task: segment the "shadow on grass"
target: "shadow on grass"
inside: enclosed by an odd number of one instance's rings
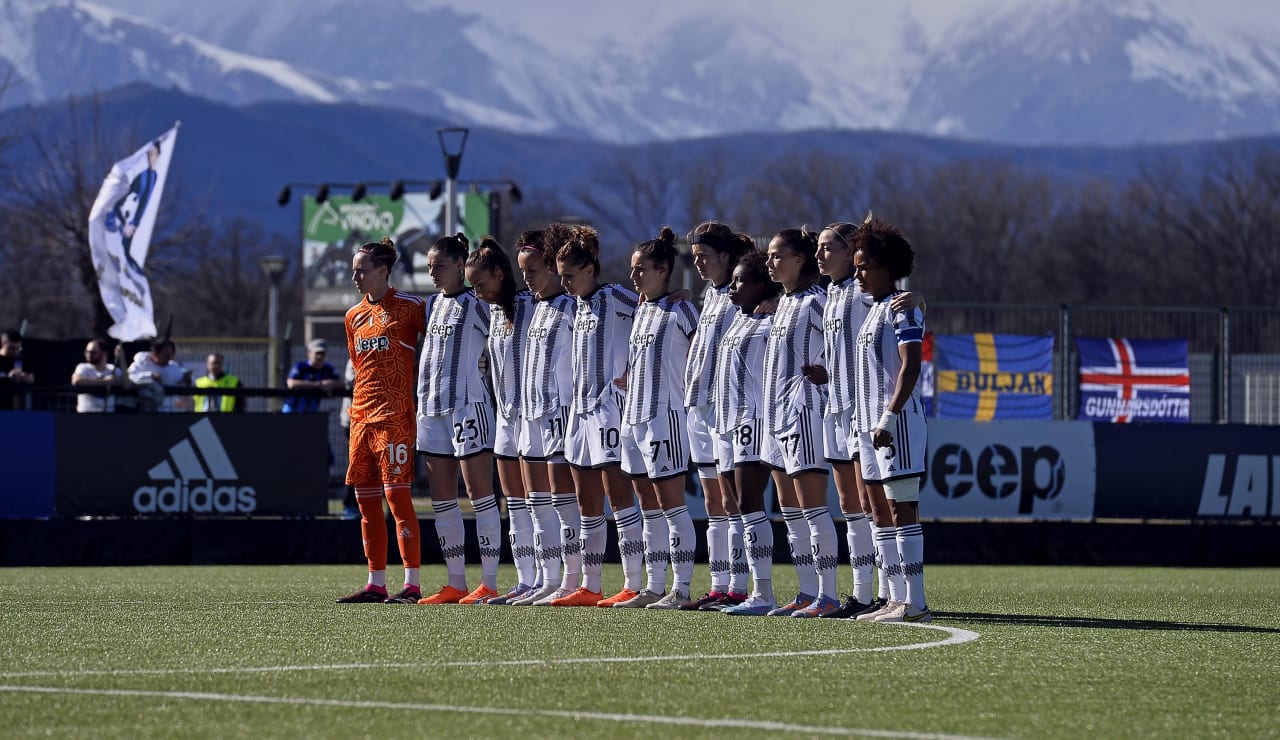
[[[1280,634],[1280,628],[1219,624],[1190,623],[1135,619],[1125,619],[1039,615],[1003,614],[934,611],[933,617],[995,624],[1100,629],[1190,631],[1241,633]]]

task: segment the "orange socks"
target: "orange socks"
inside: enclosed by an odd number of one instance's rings
[[[384,485],[390,509],[396,523],[397,539],[404,568],[420,568],[421,546],[419,522],[413,505],[411,485],[406,483]],[[383,560],[385,566],[386,541],[384,527],[382,544]]]

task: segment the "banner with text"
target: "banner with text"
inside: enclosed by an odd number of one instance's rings
[[[1186,423],[1190,422],[1190,375],[1188,369],[1188,344],[1185,338],[1159,339],[1140,339],[1075,337],[1079,357],[1080,395],[1078,419],[1119,423],[1153,421]]]
[[[1012,421],[997,423],[941,419],[930,420],[928,432],[927,476],[921,484],[920,515],[927,518],[974,518],[1089,519],[1093,517],[1097,475],[1093,424],[1085,422],[1039,421]]]
[[[1032,336],[978,333],[970,335],[935,335],[933,351],[935,405],[938,417],[982,420],[1003,419],[1051,419],[1053,392],[1053,335]]]
[[[210,515],[214,516],[311,515],[327,513],[327,415],[317,414],[169,414],[127,415],[103,414],[59,414],[56,423],[56,512],[60,516]]]
[[[123,342],[156,337],[151,289],[144,269],[177,135],[176,125],[127,158],[115,163],[104,181],[90,212],[88,223],[90,249],[102,300],[115,323],[107,332]]]
[[[348,196],[330,196],[320,204],[310,195],[303,199],[303,227],[302,264],[306,310],[311,311],[344,311],[359,299],[350,281],[353,254],[364,243],[380,241],[383,236],[391,236],[400,255],[392,270],[392,284],[403,290],[417,293],[433,291],[434,287],[427,274],[426,257],[428,249],[440,237],[444,218],[444,197],[432,198],[426,193],[410,192],[396,200],[385,194],[369,194],[356,203]],[[480,237],[491,232],[488,192],[465,192],[457,195],[459,229],[465,233],[473,247],[479,244]]]

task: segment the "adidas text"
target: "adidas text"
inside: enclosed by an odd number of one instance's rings
[[[211,480],[201,481],[177,481],[165,486],[140,486],[134,491],[133,502],[135,510],[140,513],[252,513],[256,507],[256,490],[250,486],[217,485]]]

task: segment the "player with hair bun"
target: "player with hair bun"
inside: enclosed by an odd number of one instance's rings
[[[501,514],[493,491],[492,468],[494,414],[479,370],[489,331],[490,309],[464,281],[464,265],[469,253],[469,241],[463,233],[439,238],[427,252],[428,272],[438,291],[425,298],[426,328],[420,362],[418,389],[417,450],[425,460],[436,532],[448,573],[448,583],[437,592],[418,601],[422,604],[473,603],[498,596],[496,584],[501,537]],[[459,471],[474,509],[481,556],[481,584],[468,593],[465,566],[465,532],[458,500]]]
[[[822,455],[825,388],[806,377],[805,368],[819,362],[823,352],[823,312],[827,293],[820,285],[816,252],[818,235],[806,229],[785,229],[774,236],[768,245],[767,262],[770,278],[784,287],[766,346],[763,386],[763,413],[766,434],[761,456],[774,470],[773,476],[799,581],[799,593],[793,601],[770,612],[774,616],[819,617],[838,607],[836,584],[837,547],[834,524],[825,501],[829,471]]]
[[[499,605],[524,597],[540,586],[535,554],[533,525],[519,459],[519,438],[521,426],[521,375],[528,325],[533,313],[535,301],[531,291],[517,289],[511,261],[498,243],[487,236],[467,259],[465,273],[477,296],[498,309],[491,310],[487,345],[491,381],[495,404],[494,456],[500,485],[506,500],[510,522],[509,539],[517,574],[517,584],[504,594],[479,601]],[[519,244],[539,243],[541,232],[524,232]]]
[[[703,295],[698,329],[692,339],[685,371],[685,399],[690,455],[702,485],[708,518],[707,529],[708,555],[711,585],[707,594],[682,608],[689,609],[716,610],[741,603],[747,596],[745,589],[748,570],[742,544],[743,524],[730,477],[721,482],[715,456],[714,396],[711,390],[715,367],[716,350],[737,313],[729,297],[729,285],[734,268],[741,256],[754,248],[752,238],[734,232],[724,224],[709,220],[697,226],[688,236],[694,266],[700,277],[708,283]]]
[[[412,501],[414,425],[414,357],[417,344],[425,329],[424,301],[419,297],[403,293],[390,286],[389,275],[398,255],[391,239],[385,236],[381,242],[362,245],[352,259],[352,281],[364,298],[346,313],[345,322],[348,350],[355,374],[350,420],[350,452],[345,484],[353,486],[361,517],[361,531],[369,572],[367,586],[337,601],[341,603],[415,603],[421,595],[419,578],[421,547],[419,523]],[[397,540],[405,570],[404,589],[388,599],[386,586],[387,530],[382,505],[384,494],[396,524]]]
[[[689,464],[684,396],[684,371],[692,335],[697,327],[698,312],[689,300],[677,300],[669,294],[669,283],[676,258],[675,233],[668,227],[663,227],[658,238],[636,245],[631,256],[631,279],[642,300],[636,311],[630,336],[622,433],[623,471],[630,475],[647,477],[656,488],[661,517],[650,511],[643,512],[648,584],[635,598],[612,605],[616,608],[678,609],[691,601],[689,594],[692,579],[695,533],[684,497],[684,480]],[[669,535],[665,553],[660,549],[657,534],[664,518]],[[665,596],[666,560],[672,563],[675,584]]]
[[[642,587],[643,551],[640,510],[636,507],[631,486],[621,471],[621,392],[613,382],[626,373],[627,346],[638,301],[637,294],[614,283],[600,283],[599,239],[595,229],[577,225],[557,255],[557,269],[564,289],[577,300],[573,329],[573,395],[566,442],[566,456],[573,473],[582,519],[583,583],[575,592],[551,602],[553,606],[609,606],[635,597]],[[615,519],[624,574],[623,588],[611,597],[603,598],[601,580],[606,541],[604,499],[607,492]],[[655,494],[647,491],[651,503]]]
[[[535,297],[535,307],[526,334],[526,351],[522,368],[522,412],[520,446],[523,479],[528,489],[535,534],[535,545],[544,585],[510,604],[545,606],[576,591],[581,581],[581,517],[573,479],[564,455],[570,403],[573,399],[572,374],[572,328],[575,308],[573,299],[565,293],[555,269],[555,256],[572,235],[572,227],[557,222],[544,229],[537,244],[521,243],[517,259],[523,278]]]

